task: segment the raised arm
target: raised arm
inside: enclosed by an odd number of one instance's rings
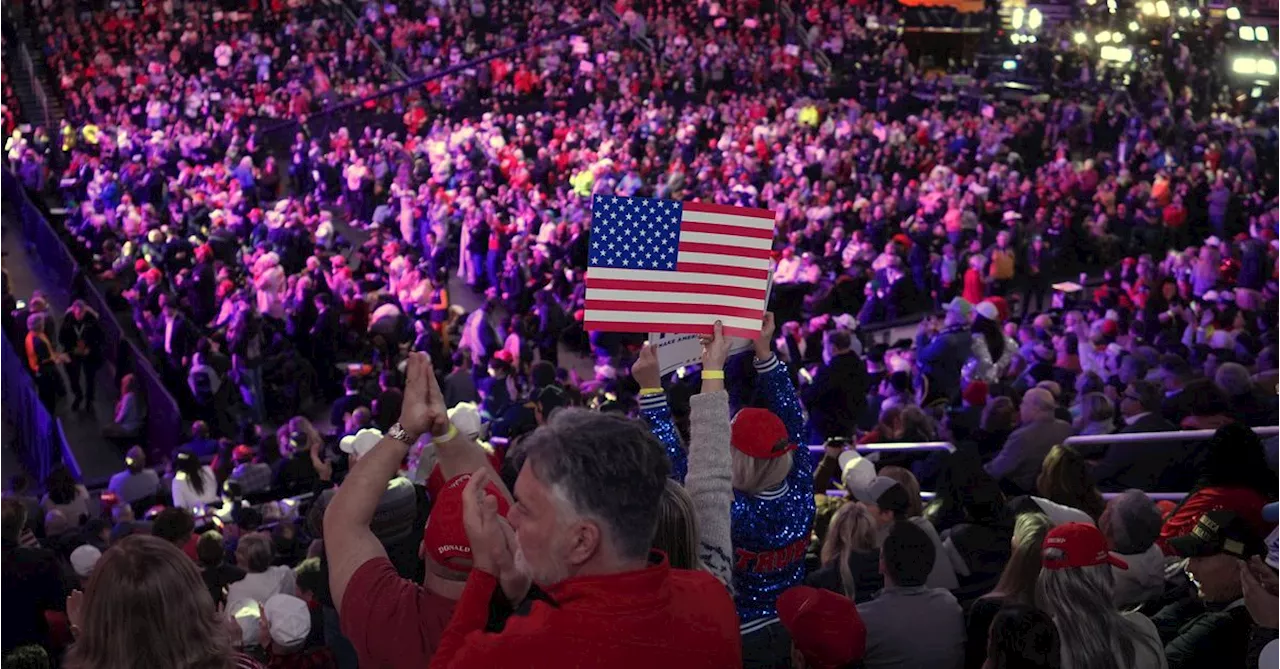
[[[703,341],[703,373],[702,392],[691,398],[690,432],[691,436],[688,457],[688,471],[685,486],[694,504],[694,513],[700,533],[699,557],[709,571],[728,586],[732,583],[733,557],[730,508],[733,500],[729,408],[728,395],[724,388],[724,380],[715,374],[707,375],[708,371],[723,371],[729,344],[723,335],[721,326],[717,324],[713,337]]]
[[[791,485],[813,488],[813,464],[805,443],[805,421],[799,397],[785,368],[770,350],[774,328],[774,315],[770,312],[765,314],[761,332],[755,341],[755,366],[759,379],[759,388],[767,399],[767,408],[782,420],[792,441],[798,446],[793,455],[794,466],[787,478]]]
[[[652,432],[662,443],[671,462],[671,477],[680,482],[684,482],[688,464],[688,455],[680,440],[665,391],[662,389],[656,348],[647,343],[641,350],[638,360],[632,367],[632,376],[640,386],[640,394],[639,401],[641,414]]]

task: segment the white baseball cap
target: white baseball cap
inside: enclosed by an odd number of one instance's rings
[[[383,438],[383,434],[378,430],[370,428],[360,429],[355,435],[348,435],[342,438],[339,445],[341,451],[348,454],[354,454],[359,457],[363,457],[367,453]]]
[[[264,614],[269,624],[270,634],[273,644],[286,648],[297,647],[305,641],[311,630],[311,615],[306,603],[298,597],[285,594],[276,594],[267,600],[263,608]]]
[[[98,560],[100,559],[102,554],[99,549],[89,544],[85,544],[73,550],[70,556],[70,561],[74,571],[78,577],[83,578],[89,577]]]

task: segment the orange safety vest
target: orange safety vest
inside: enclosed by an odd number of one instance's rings
[[[43,332],[31,331],[27,335],[25,341],[25,346],[29,368],[32,373],[39,373],[42,360],[37,347],[38,342],[43,344],[45,348],[45,362],[51,357],[52,350],[52,346],[47,337]]]

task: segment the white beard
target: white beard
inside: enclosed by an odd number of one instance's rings
[[[514,559],[516,569],[525,574],[535,583],[541,586],[553,586],[569,577],[567,566],[560,564],[547,566],[541,565],[534,565],[528,561],[522,548],[518,546]]]

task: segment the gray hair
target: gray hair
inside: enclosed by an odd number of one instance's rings
[[[1143,491],[1136,489],[1129,489],[1109,501],[1099,520],[1099,529],[1105,536],[1112,550],[1125,555],[1134,555],[1143,553],[1152,546],[1158,537],[1163,524],[1161,516],[1153,501]]]
[[[1216,372],[1214,380],[1221,390],[1231,398],[1251,392],[1253,388],[1253,383],[1248,369],[1239,363],[1229,362],[1221,364]]]
[[[1086,567],[1042,570],[1037,581],[1037,598],[1040,608],[1052,617],[1061,637],[1062,667],[1088,667],[1092,669],[1121,669],[1135,665],[1138,643],[1150,643],[1143,630],[1119,614],[1113,603],[1114,576],[1110,564]],[[1045,548],[1044,555],[1048,558],[1061,549]],[[1153,649],[1157,654],[1163,649]]]
[[[256,532],[244,535],[239,539],[236,552],[237,558],[243,563],[242,567],[250,573],[261,573],[266,571],[270,568],[274,555],[272,542],[269,536],[264,533]]]
[[[578,408],[563,408],[527,438],[525,463],[543,483],[563,496],[575,512],[598,520],[608,527],[608,539],[623,558],[638,559],[648,555],[656,530],[659,507],[671,466],[663,447],[644,425],[635,420]]]

